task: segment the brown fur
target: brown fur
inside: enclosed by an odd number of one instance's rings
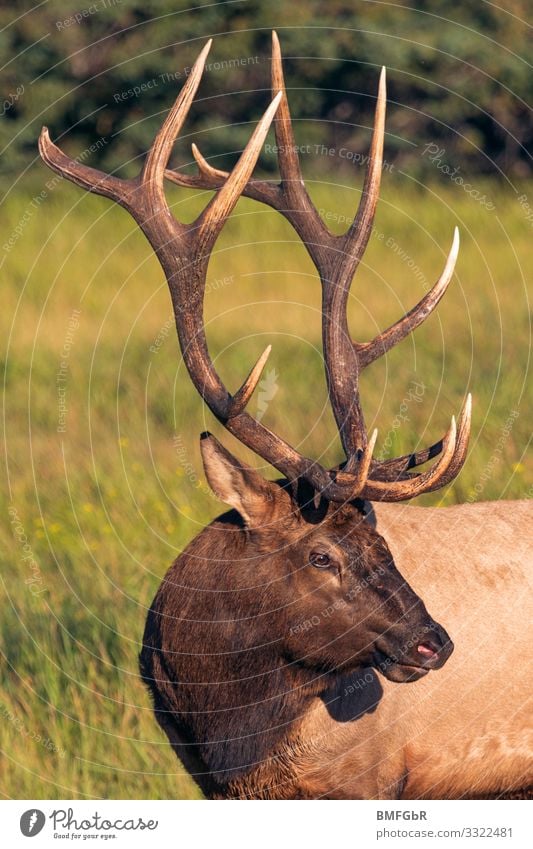
[[[327,507],[311,524],[284,490],[262,487],[264,526],[259,522],[262,501],[254,496],[255,474],[245,480],[219,465],[207,475],[216,492],[239,508],[246,521],[232,511],[204,530],[178,559],[161,586],[148,617],[141,663],[144,678],[153,693],[156,715],[177,754],[208,796],[215,798],[452,798],[496,795],[526,787],[533,780],[533,739],[528,705],[531,604],[525,568],[531,551],[526,539],[531,510],[527,502],[483,504],[437,509],[378,504],[365,520],[357,506]],[[432,620],[409,584],[417,590],[453,637],[457,649],[442,669],[401,686],[394,667],[380,667],[374,648],[385,632],[410,662],[415,650],[405,636]],[[326,539],[340,558],[349,556],[339,576],[319,571],[301,560],[308,539]],[[376,589],[370,582],[355,600],[346,588],[375,569],[385,563],[389,590],[376,606]],[[319,624],[301,628],[314,615]],[[408,583],[398,581],[395,563]]]

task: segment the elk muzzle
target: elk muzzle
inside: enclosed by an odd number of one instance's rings
[[[413,629],[399,623],[398,631],[386,635],[377,640],[374,655],[374,667],[389,680],[400,683],[415,681],[424,676],[430,671],[440,669],[446,662],[454,650],[453,643],[445,629],[428,615],[421,604],[426,614],[423,621]]]

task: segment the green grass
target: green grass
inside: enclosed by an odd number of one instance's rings
[[[224,434],[188,384],[170,319],[170,300],[160,268],[126,213],[63,182],[33,211],[12,251],[1,250],[5,379],[5,438],[8,485],[2,511],[2,677],[0,716],[2,794],[9,798],[100,797],[133,798],[189,798],[200,794],[179,766],[152,716],[149,700],[137,676],[137,658],[146,610],[167,567],[182,548],[221,508],[203,484],[197,436],[207,426],[250,463],[259,461]],[[512,192],[488,184],[485,188],[497,207],[491,213],[445,179],[423,191],[387,175],[374,236],[353,286],[349,317],[355,338],[368,339],[416,302],[441,269],[455,223],[461,228],[462,246],[455,280],[435,316],[361,378],[368,428],[379,426],[378,455],[386,442],[397,453],[438,439],[469,388],[475,403],[471,453],[465,468],[451,488],[419,500],[426,505],[522,496],[527,492],[525,456],[529,431],[523,396],[531,341],[526,289],[531,231]],[[286,223],[272,212],[243,201],[219,241],[210,268],[206,318],[212,355],[227,386],[235,389],[266,344],[274,344],[270,362],[278,390],[268,405],[263,421],[312,456],[332,465],[341,458],[332,417],[327,407],[320,350],[320,293],[310,260]],[[357,191],[318,184],[311,189],[319,207],[349,217],[358,199]],[[31,206],[32,190],[23,187],[3,204],[3,233],[6,240]],[[80,310],[63,374],[66,406],[65,432],[58,432],[58,378],[71,316]],[[201,202],[177,191],[171,195],[178,216],[190,220]],[[425,385],[422,402],[407,401],[401,429],[393,425],[414,380]],[[512,411],[519,411],[507,438],[501,433]]]

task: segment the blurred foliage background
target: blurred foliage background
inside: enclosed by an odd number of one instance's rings
[[[471,173],[529,175],[532,167],[533,118],[530,106],[533,80],[528,58],[531,45],[531,0],[508,0],[504,8],[485,1],[451,4],[445,0],[409,0],[384,4],[370,0],[307,0],[301,4],[277,0],[233,0],[217,3],[201,0],[192,6],[179,0],[77,0],[52,0],[37,5],[24,0],[0,4],[3,119],[0,123],[1,168],[12,176],[27,168],[35,153],[35,142],[42,123],[49,124],[54,139],[67,133],[66,148],[79,153],[100,138],[107,140],[97,159],[108,169],[127,163],[146,150],[162,110],[166,109],[207,36],[217,36],[202,87],[187,127],[196,133],[217,124],[217,131],[209,140],[209,155],[220,157],[243,146],[250,119],[268,102],[270,29],[280,32],[298,140],[338,147],[348,144],[356,148],[371,117],[379,65],[387,65],[389,98],[387,156],[399,166],[423,172],[432,166],[420,153],[420,146],[433,142],[445,148],[447,161],[467,176]],[[262,163],[266,169],[275,167],[274,156]],[[338,159],[336,166],[349,169],[349,162]],[[131,92],[144,85],[141,97]]]

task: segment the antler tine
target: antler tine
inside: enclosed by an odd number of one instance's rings
[[[69,157],[51,141],[48,128],[43,125],[38,142],[39,151],[42,159],[51,169],[87,191],[104,196],[117,202],[126,207],[134,186],[133,181],[121,179],[112,175],[108,175],[98,170]]]
[[[195,386],[215,416],[242,441],[270,461],[270,453],[262,454],[264,449],[263,428],[246,414],[243,419],[238,419],[255,387],[253,380],[261,375],[256,366],[235,397],[226,390],[215,369],[209,355],[203,320],[203,303],[208,263],[213,246],[224,224],[237,202],[254,168],[280,99],[279,93],[269,106],[259,122],[234,168],[221,189],[212,199],[195,221],[186,228],[190,241],[188,254],[190,260],[185,268],[175,270],[175,257],[167,258],[165,248],[158,250],[159,259],[165,271],[171,292],[178,335],[186,367]],[[288,447],[283,441],[271,435],[277,446],[282,464]]]
[[[277,34],[274,30],[272,36],[272,93],[280,93],[281,101],[276,118],[275,127],[276,142],[283,152],[280,156],[279,164],[282,180],[288,184],[283,187],[290,192],[295,181],[299,184],[300,189],[305,192],[293,132],[284,79],[280,46]],[[199,175],[195,176],[184,175],[172,170],[166,172],[167,178],[180,185],[203,188],[220,188],[229,175],[229,172],[215,168],[208,163],[202,155],[194,142],[192,148],[193,156],[198,166]],[[255,185],[260,186],[260,193],[264,186],[274,188],[273,184],[269,184],[264,181],[255,181]],[[280,200],[281,191],[277,194]]]
[[[451,463],[438,481],[428,487],[423,491],[428,492],[441,488],[451,482],[458,474],[463,466],[467,456],[471,427],[472,397],[469,392],[463,405],[460,415],[457,430],[456,448]]]
[[[244,188],[243,194],[272,206],[288,219],[302,239],[320,275],[323,292],[323,342],[329,394],[347,461],[342,471],[337,472],[335,486],[355,494],[382,500],[399,500],[443,485],[457,474],[465,460],[469,425],[469,400],[461,415],[456,445],[448,436],[426,449],[396,459],[379,462],[371,459],[375,438],[367,442],[358,384],[360,371],[412,332],[430,315],[442,298],[452,278],[459,247],[459,233],[455,230],[452,246],[443,271],[433,288],[401,319],[367,343],[352,342],[347,321],[347,302],[352,278],[362,257],[371,233],[379,192],[382,168],[386,104],[386,72],[384,67],[380,76],[371,146],[361,199],[354,221],[344,235],[336,236],[327,229],[311,201],[303,183],[286,92],[278,37],[274,31],[272,38],[272,86],[283,93],[276,117],[275,128],[281,183],[277,186],[266,180],[253,180]],[[213,168],[203,157],[197,147],[193,145],[193,155],[198,166],[198,176],[191,178],[167,172],[168,177],[185,185],[217,189],[227,177],[226,172]],[[411,475],[408,470],[440,455],[440,459],[431,470],[421,475]],[[336,497],[330,485],[330,499]]]
[[[337,262],[343,265],[343,276],[349,286],[362,256],[367,246],[371,233],[380,190],[383,158],[384,136],[386,108],[386,68],[382,67],[380,75],[374,119],[374,125],[368,163],[360,203],[355,217],[349,229],[343,238],[342,254],[338,256]]]
[[[350,471],[354,471],[363,458],[367,442],[364,418],[359,395],[359,376],[361,367],[356,346],[352,341],[348,326],[347,305],[352,279],[370,237],[379,191],[381,177],[386,97],[386,82],[383,68],[380,78],[369,161],[365,178],[361,200],[354,221],[344,236],[337,237],[327,264],[319,268],[322,282],[323,303],[323,345],[329,396]]]
[[[191,146],[192,153],[198,167],[198,170],[201,177],[207,180],[211,180],[214,187],[220,188],[229,175],[229,172],[214,168],[207,162],[194,142],[193,142]],[[176,176],[176,172],[170,171],[168,175],[172,179]]]
[[[244,410],[248,403],[258,383],[266,363],[271,351],[272,346],[269,344],[254,366],[238,391],[233,396],[228,411],[228,419],[234,418]]]
[[[280,102],[283,93],[278,92],[257,125],[249,141],[229,177],[201,214],[194,226],[198,225],[199,246],[207,250],[211,248],[227,218],[235,206],[250,178],[270,126]]]
[[[148,153],[140,176],[129,181],[103,173],[67,157],[51,141],[44,127],[38,145],[44,161],[53,169],[85,189],[115,200],[131,213],[151,243],[165,272],[171,293],[181,349],[191,379],[213,413],[232,434],[294,482],[300,477],[331,501],[343,502],[358,497],[397,501],[440,487],[453,478],[464,463],[470,428],[471,396],[466,399],[456,431],[455,420],[443,440],[425,451],[381,463],[372,460],[377,431],[367,440],[358,389],[359,370],[417,327],[438,303],[450,281],[458,249],[457,233],[444,270],[436,285],[408,314],[369,343],[352,343],[347,326],[346,308],[351,279],[369,239],[378,195],[382,164],[385,106],[385,73],[381,74],[369,163],[357,214],[346,234],[337,237],[328,230],[305,189],[295,144],[285,86],[279,42],[274,32],[272,68],[273,101],[263,115],[231,174],[211,167],[193,144],[193,152],[199,171],[194,178],[167,169],[170,153],[198,88],[210,42],[203,49]],[[244,411],[256,386],[270,352],[269,345],[234,396],[227,391],[210,359],[203,321],[203,302],[209,255],[225,221],[242,194],[263,202],[278,210],[295,226],[320,274],[323,293],[323,342],[330,398],[347,459],[343,469],[329,471],[305,457]],[[164,176],[179,184],[218,191],[193,224],[182,224],[172,216],[164,194]],[[251,179],[252,172],[274,116],[281,184]],[[441,457],[429,471],[411,475],[408,470],[442,451]]]
[[[164,171],[175,139],[184,122],[201,79],[206,57],[212,43],[211,39],[204,47],[194,65],[186,82],[149,151],[141,175],[134,179],[124,179],[104,173],[67,156],[51,141],[47,127],[43,127],[39,139],[39,151],[44,162],[55,171],[84,189],[111,199],[128,209],[137,221],[145,216],[147,211],[145,204],[147,200],[161,208],[167,208],[163,188]],[[150,184],[149,194],[137,192],[140,185],[146,186]],[[179,222],[174,222],[176,231],[180,227]]]
[[[351,487],[352,493],[351,498],[361,497],[367,483],[368,477],[372,462],[373,454],[379,430],[375,429],[372,434],[361,457],[358,462],[352,465],[349,460],[341,470],[337,472],[336,478],[336,482],[347,487]]]
[[[288,219],[302,240],[317,268],[325,268],[328,263],[328,250],[342,238],[330,233],[310,199],[304,184],[294,137],[284,79],[280,46],[277,34],[272,32],[272,94],[281,93],[281,100],[274,124],[275,135],[278,148],[278,162],[281,179],[279,184],[264,180],[251,180],[242,190],[243,195],[268,205],[280,212]],[[228,172],[213,168],[200,153],[197,146],[192,144],[193,156],[198,166],[198,174],[194,176],[187,175],[171,170],[166,171],[166,177],[178,185],[197,188],[219,189],[227,178]]]
[[[362,497],[371,500],[399,501],[409,499],[442,486],[445,475],[453,461],[456,452],[457,438],[457,430],[455,417],[452,417],[450,426],[443,440],[443,451],[437,462],[427,472],[411,476],[407,479],[385,482],[372,479],[368,480],[362,492]]]
[[[280,45],[277,33],[273,30],[272,35],[272,90],[282,91],[282,99],[274,127],[275,131],[276,142],[280,150],[279,167],[282,185],[286,192],[288,198],[306,192],[302,177],[299,159],[294,136],[283,71]]]
[[[337,236],[328,230],[308,194],[303,181],[292,126],[284,79],[278,34],[272,33],[272,91],[279,90],[282,95],[274,126],[278,148],[278,159],[281,181],[278,186],[263,180],[251,181],[242,193],[267,204],[281,212],[291,223],[303,241],[320,275],[323,291],[323,335],[325,366],[331,402],[350,469],[353,473],[362,461],[367,442],[363,416],[358,393],[359,366],[356,349],[352,343],[347,324],[346,308],[351,278],[369,239],[379,191],[382,163],[386,94],[385,71],[381,73],[369,162],[361,199],[354,222],[344,236]],[[195,146],[192,151],[200,173],[192,178],[169,171],[166,175],[178,184],[217,189],[226,175],[208,164]]]
[[[227,391],[215,369],[209,355],[203,322],[203,300],[209,255],[220,230],[248,182],[282,95],[278,93],[264,114],[236,165],[217,194],[193,223],[185,225],[175,220],[170,213],[162,188],[166,165],[175,138],[184,120],[198,85],[208,44],[199,56],[192,72],[150,149],[141,175],[129,181],[110,176],[70,159],[51,142],[45,128],[41,134],[40,149],[44,161],[57,172],[84,188],[115,200],[128,209],[154,248],[168,281],[173,304],[177,330],[185,364],[195,386],[214,414],[232,434],[293,481],[303,477],[318,491],[330,494],[336,501],[345,501],[349,491],[335,483],[334,474],[302,455],[243,410],[258,381],[270,349],[266,350],[234,397]]]
[[[405,338],[414,330],[423,323],[436,307],[447,290],[452,278],[459,250],[459,229],[455,227],[452,245],[443,272],[431,290],[421,299],[419,303],[408,312],[399,320],[368,343],[355,343],[361,367],[365,367],[381,356]]]
[[[197,58],[185,83],[155,138],[147,155],[141,177],[141,184],[150,187],[150,192],[161,209],[167,207],[163,189],[165,170],[176,139],[185,121],[198,88],[202,77],[206,59],[212,44],[212,39],[209,39]]]
[[[409,470],[424,464],[440,454],[443,448],[443,439],[441,439],[427,448],[398,457],[389,459],[384,461],[374,461],[372,471],[372,477],[379,480],[395,480],[402,479],[402,475],[407,478]]]
[[[472,396],[468,393],[462,406],[456,431],[456,437],[453,455],[447,467],[443,469],[443,454],[434,468],[440,467],[440,474],[430,479],[418,474],[414,475],[407,473],[408,469],[422,464],[446,449],[446,436],[429,449],[389,461],[381,462],[377,470],[373,468],[371,472],[372,478],[368,486],[373,487],[379,481],[385,483],[387,487],[394,486],[396,482],[418,480],[423,486],[422,492],[428,492],[445,486],[455,478],[463,466],[467,456],[467,451],[471,428]],[[379,477],[373,478],[378,470]],[[390,499],[385,500],[404,500],[402,499]],[[370,494],[364,496],[370,498]]]
[[[181,185],[185,185],[193,187],[220,189],[230,173],[216,168],[208,163],[199,150],[196,144],[192,142],[191,149],[199,171],[197,176],[182,175],[172,171],[167,172],[167,177]],[[264,203],[277,209],[279,198],[279,186],[268,181],[251,179],[243,189],[242,194],[247,197]]]
[[[200,152],[196,144],[192,143],[191,147],[193,156],[198,167],[198,175],[186,175],[168,168],[165,173],[165,177],[177,185],[190,188],[219,190],[228,177],[230,172],[217,169],[210,165]],[[279,188],[276,184],[261,180],[251,180],[242,190],[243,196],[262,202],[277,209],[279,197]]]

